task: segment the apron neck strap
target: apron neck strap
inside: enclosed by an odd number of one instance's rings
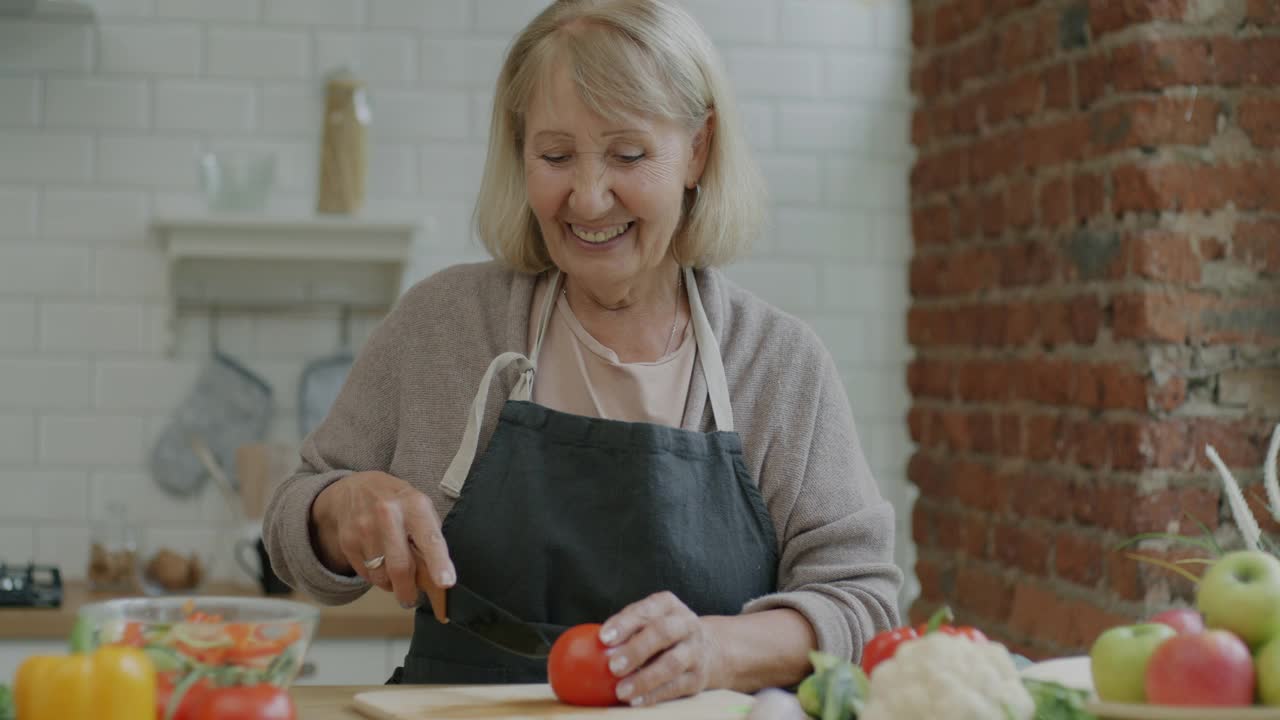
[[[533,376],[533,363],[519,352],[506,352],[493,359],[483,377],[467,418],[467,422],[460,445],[442,480],[442,486],[448,496],[458,498],[476,455],[480,428],[490,387],[495,374],[514,364],[521,375],[511,394],[512,399],[528,399],[531,395]]]
[[[712,408],[716,430],[727,432],[734,432],[734,421],[729,396],[727,381],[717,340],[707,318],[698,287],[693,269],[688,267],[682,269],[685,274],[685,284],[688,293],[695,338]]]

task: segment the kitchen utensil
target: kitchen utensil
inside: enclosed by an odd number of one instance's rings
[[[243,570],[258,582],[264,594],[270,595],[283,594],[290,594],[293,590],[274,573],[267,551],[264,540],[260,537],[254,539],[241,539],[236,542],[236,560]],[[255,555],[257,560],[246,560],[246,551]]]
[[[136,577],[139,553],[137,529],[129,524],[125,504],[121,501],[112,501],[108,505],[104,514],[93,523],[90,533],[90,552],[86,576],[89,588],[94,591],[111,592],[136,592]]]
[[[158,598],[127,598],[83,605],[78,613],[77,628],[90,650],[105,644],[122,643],[144,648],[162,671],[160,679],[164,686],[173,686],[197,672],[208,679],[210,670],[220,670],[211,682],[254,684],[262,682],[286,688],[296,677],[318,622],[319,610],[315,605],[279,599],[190,595]]]
[[[379,720],[424,720],[428,718],[468,718],[474,720],[523,720],[535,718],[589,720],[740,720],[747,714],[752,701],[750,696],[726,690],[708,691],[693,697],[669,702],[646,708],[614,707],[575,707],[562,704],[556,699],[548,684],[520,685],[477,685],[446,687],[379,690],[356,694],[353,701],[355,708],[364,715]]]
[[[537,659],[545,658],[550,654],[551,643],[538,629],[460,584],[456,584],[447,590],[446,610],[449,622],[500,649],[521,656]],[[429,605],[426,593],[419,592],[419,605]]]
[[[280,443],[254,443],[237,448],[235,464],[235,474],[244,516],[251,524],[260,524],[267,504],[276,485],[294,472],[300,461],[298,448],[292,445]]]
[[[342,388],[354,361],[354,356],[350,347],[350,307],[344,306],[341,311],[339,325],[339,348],[333,355],[312,361],[304,369],[300,377],[298,411],[300,437],[305,438],[324,420]]]
[[[242,510],[233,481],[227,475],[213,454],[204,438],[199,433],[191,433],[188,438],[192,448],[202,465],[214,480],[216,485],[233,516],[242,523],[244,519]]]
[[[365,197],[365,179],[367,168],[367,128],[371,121],[371,112],[365,87],[344,67],[332,74],[326,84],[326,97],[324,113],[317,209],[321,213],[354,213],[362,207]]]
[[[190,438],[195,435],[201,436],[221,468],[233,467],[235,450],[246,444],[259,442],[265,437],[273,408],[272,390],[264,380],[219,349],[217,343],[216,310],[210,319],[211,357],[194,386],[176,409],[154,444],[149,463],[154,480],[169,493],[181,498],[199,493],[211,474],[192,447]]]

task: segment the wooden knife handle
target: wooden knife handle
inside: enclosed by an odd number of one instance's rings
[[[447,623],[447,589],[441,587],[434,582],[425,562],[417,552],[417,548],[410,541],[410,545],[415,554],[415,579],[417,587],[425,594],[429,600],[436,619],[441,623]]]

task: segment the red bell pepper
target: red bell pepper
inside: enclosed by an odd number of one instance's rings
[[[869,678],[876,665],[894,656],[899,646],[908,641],[933,632],[962,637],[975,641],[987,641],[986,636],[977,628],[969,626],[955,626],[948,624],[954,620],[954,615],[949,607],[944,606],[930,617],[929,622],[914,627],[906,626],[883,632],[875,636],[864,648],[862,658],[862,668]]]

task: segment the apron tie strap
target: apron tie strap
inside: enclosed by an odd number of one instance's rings
[[[488,394],[494,375],[513,364],[521,374],[509,398],[515,400],[527,400],[531,398],[533,379],[533,363],[520,352],[506,352],[494,358],[483,377],[471,408],[460,446],[443,477],[442,486],[449,497],[458,498],[476,455],[479,435]]]
[[[684,271],[693,325],[698,347],[699,359],[702,364],[717,431],[734,432],[734,422],[725,373],[717,340],[707,318],[697,285],[693,269],[685,266]]]

